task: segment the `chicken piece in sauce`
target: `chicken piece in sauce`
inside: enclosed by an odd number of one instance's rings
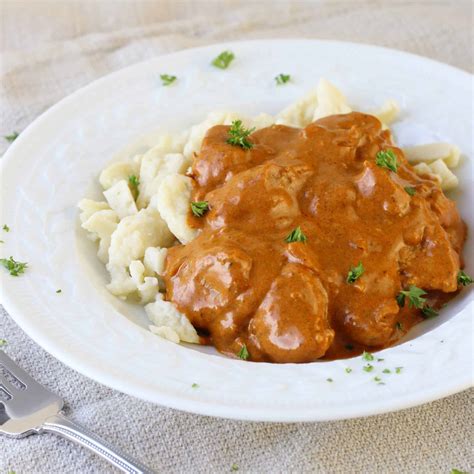
[[[190,225],[200,228],[200,234],[190,243],[169,249],[166,267],[166,296],[219,351],[235,356],[245,344],[250,360],[284,363],[350,357],[363,350],[376,350],[393,344],[412,326],[423,320],[421,309],[397,302],[399,293],[413,285],[426,291],[427,305],[438,306],[457,293],[457,280],[466,230],[454,203],[445,197],[436,182],[417,175],[375,117],[355,112],[323,118],[302,129],[276,125],[259,130],[248,137],[252,146],[247,149],[227,143],[229,126],[215,126],[208,131],[191,170],[195,183],[192,201],[208,201],[209,212],[200,218],[189,216]],[[396,159],[396,171],[377,163],[380,151],[390,151]],[[348,280],[348,271],[360,263],[364,271],[353,281]],[[300,239],[287,238],[296,230]],[[406,186],[415,190],[408,194]]]

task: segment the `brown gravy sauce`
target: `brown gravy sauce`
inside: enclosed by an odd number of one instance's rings
[[[235,357],[245,343],[252,361],[299,362],[350,357],[364,350],[372,351],[392,345],[413,326],[423,320],[421,311],[406,304],[400,308],[395,297],[410,285],[425,289],[430,306],[439,307],[458,292],[457,277],[466,230],[455,205],[431,178],[418,176],[407,162],[402,151],[393,145],[390,134],[375,117],[355,112],[321,119],[302,129],[276,125],[256,131],[248,139],[254,144],[250,150],[227,144],[229,126],[215,126],[208,131],[199,154],[194,159],[192,174],[195,184],[192,201],[208,201],[210,210],[203,218],[189,217],[190,224],[200,229],[200,234],[192,242],[169,249],[166,268],[166,296],[219,351]],[[397,173],[376,165],[376,152],[392,149],[398,160]],[[348,270],[362,261],[364,272],[353,284],[347,283]],[[285,238],[299,225],[307,241],[287,243]],[[416,189],[412,197],[404,190],[408,186]]]

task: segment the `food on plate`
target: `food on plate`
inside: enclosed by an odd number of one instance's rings
[[[323,79],[313,91],[274,117],[264,114],[250,120],[231,113],[213,113],[202,123],[179,135],[164,135],[154,148],[125,162],[112,164],[100,176],[106,202],[80,201],[82,225],[99,244],[98,257],[106,264],[112,278],[107,288],[118,297],[129,298],[143,304],[151,323],[150,331],[171,341],[213,344],[220,352],[246,360],[276,362],[307,362],[348,357],[392,345],[414,325],[438,314],[439,309],[471,280],[462,270],[462,250],[467,230],[454,204],[442,192],[457,186],[457,179],[450,169],[458,164],[460,152],[455,146],[442,143],[402,149],[396,146],[388,126],[398,116],[398,105],[392,100],[370,114],[353,111],[340,91]]]

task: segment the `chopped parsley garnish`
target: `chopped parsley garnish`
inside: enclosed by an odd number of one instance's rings
[[[240,359],[245,360],[247,360],[248,359],[250,355],[247,348],[245,344],[243,344],[240,350],[237,355]]]
[[[396,373],[399,374],[402,372],[403,367],[396,367],[395,370]]]
[[[352,371],[352,369],[348,367],[346,367],[345,370],[346,373],[351,373]]]
[[[377,358],[377,361],[380,362],[384,361],[384,359],[382,358]]]
[[[160,77],[163,86],[168,86],[172,84],[172,83],[176,81],[177,77],[173,75],[163,74],[161,74]]]
[[[245,129],[242,124],[242,120],[233,121],[229,130],[229,136],[227,140],[227,143],[235,146],[239,146],[244,149],[250,149],[254,146],[247,138],[256,128],[249,129]]]
[[[425,305],[421,310],[425,319],[429,319],[435,317],[439,315],[439,312],[435,309],[432,307],[428,305]]]
[[[12,142],[16,140],[18,138],[19,134],[19,133],[15,131],[9,135],[4,136],[4,139],[11,143]]]
[[[425,291],[415,286],[411,285],[408,290],[403,290],[398,294],[396,298],[398,303],[400,307],[404,307],[405,301],[405,297],[408,297],[409,303],[409,308],[415,308],[422,309],[427,299],[422,296],[427,294]]]
[[[199,388],[199,385],[197,383],[193,383],[191,387],[194,388]]]
[[[6,224],[4,224],[2,228],[5,232],[9,232],[10,230],[9,226]]]
[[[377,376],[375,376],[373,380],[377,382],[380,382],[381,380],[381,378]]]
[[[135,199],[138,197],[139,193],[139,186],[140,182],[138,177],[135,175],[130,175],[128,178],[129,185],[133,194]]]
[[[368,372],[372,372],[374,368],[371,364],[368,364],[363,367],[364,372],[365,371]]]
[[[285,74],[281,73],[275,77],[275,82],[276,80],[277,85],[282,85],[290,81],[291,77],[289,74]]]
[[[416,189],[414,187],[406,186],[408,187],[404,187],[404,189],[410,196],[414,196],[416,193]]]
[[[235,463],[231,465],[231,471],[236,472],[234,471],[238,471],[239,468],[237,464]]]
[[[357,266],[351,266],[351,267],[347,275],[346,281],[350,284],[354,283],[364,272],[365,270],[361,262],[359,262]]]
[[[3,245],[4,241],[2,240],[0,240],[0,244],[1,242]]]
[[[62,293],[62,289],[58,289],[57,291],[56,289],[56,293],[59,293],[57,294]]]
[[[192,213],[197,217],[203,217],[209,210],[209,205],[207,201],[198,201],[194,202],[190,202],[192,203],[190,204]]]
[[[367,361],[372,361],[374,360],[374,356],[371,353],[364,351],[362,355],[362,358]]]
[[[386,374],[390,374],[391,372],[391,370],[386,368],[386,370],[385,368],[382,372]]]
[[[306,236],[301,229],[299,225],[298,227],[297,227],[293,230],[290,233],[285,239],[285,242],[290,243],[297,242],[301,242],[305,243],[307,241],[307,237]]]
[[[218,68],[223,69],[227,69],[231,62],[234,60],[235,56],[231,51],[224,51],[218,55],[212,62],[211,64]]]
[[[333,379],[332,378],[328,378],[326,379],[328,383],[329,382],[332,383],[333,381]]]
[[[467,286],[473,283],[473,279],[462,270],[461,269],[458,273],[457,278],[458,285]]]
[[[451,468],[450,474],[469,474],[469,473],[465,471],[461,471],[455,468],[453,468],[452,470]]]
[[[13,259],[13,257],[8,258],[10,259],[3,259],[5,258],[0,259],[0,264],[3,265],[12,276],[19,276],[19,274],[22,274],[27,266],[27,262],[18,262]]]
[[[7,345],[7,340],[2,338],[0,338],[0,347],[3,347]]]
[[[403,330],[403,326],[401,322],[397,322],[395,326],[397,330],[403,331],[401,330]]]
[[[397,166],[398,168],[397,158],[393,150],[390,149],[386,150],[380,150],[376,155],[376,165],[380,167],[386,168],[396,173],[397,173]]]

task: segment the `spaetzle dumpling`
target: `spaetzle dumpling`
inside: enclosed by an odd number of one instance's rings
[[[313,114],[312,121],[332,115],[339,114],[343,114],[351,112],[351,109],[347,103],[345,96],[331,83],[325,79],[321,79],[318,84],[316,92],[317,96],[317,104]]]
[[[178,174],[166,176],[163,180],[157,194],[152,203],[158,210],[170,230],[179,241],[184,244],[192,240],[196,236],[197,231],[188,225],[187,220],[191,198],[192,186],[192,181],[189,177]]]
[[[89,232],[88,237],[92,240],[99,240],[98,257],[103,263],[107,263],[108,259],[108,252],[111,241],[111,237],[118,225],[119,219],[117,215],[113,210],[107,209],[103,210],[100,210],[92,214],[82,225],[83,228]]]
[[[198,153],[205,135],[210,128],[216,125],[230,125],[234,120],[238,120],[239,116],[235,113],[221,112],[213,112],[208,115],[204,121],[192,127],[190,131],[189,137],[184,147],[183,154],[188,162],[188,166],[190,165],[193,158],[194,153]]]
[[[383,105],[378,109],[371,112],[371,114],[377,117],[386,127],[395,121],[400,113],[400,109],[398,104],[394,99],[390,99],[385,101]]]
[[[174,238],[165,222],[161,217],[159,212],[153,208],[141,209],[137,214],[123,218],[119,223],[116,230],[112,233],[111,243],[109,251],[109,264],[126,267],[134,260],[139,260],[143,258],[147,247],[169,247],[174,242]]]
[[[165,263],[168,250],[166,248],[152,247],[148,247],[145,252],[144,258],[143,262],[147,271],[151,273],[155,273],[160,276],[162,276],[164,272],[165,268]]]
[[[317,105],[317,89],[314,88],[297,101],[284,109],[277,115],[275,123],[295,127],[304,127],[311,122]]]
[[[155,147],[143,156],[140,169],[140,176],[139,193],[137,201],[138,207],[142,208],[147,206],[152,198],[157,192],[163,179],[170,174],[184,173],[188,165],[182,153],[163,153],[160,148]]]
[[[431,170],[433,174],[437,175],[441,180],[441,188],[446,191],[456,188],[458,185],[458,178],[450,170],[446,164],[442,159],[439,159],[434,162],[428,165]]]
[[[85,222],[96,212],[100,210],[104,210],[111,209],[107,202],[95,201],[91,199],[82,199],[78,204],[79,209],[81,209],[80,218],[81,223]]]
[[[164,300],[162,295],[158,293],[154,302],[146,305],[145,308],[147,315],[150,320],[156,328],[165,327],[172,329],[178,336],[181,341],[192,343],[199,343],[199,337],[195,329],[187,318],[181,313],[180,313],[172,303]],[[164,335],[158,331],[153,330],[151,331],[162,336]]]
[[[117,162],[110,165],[101,172],[99,179],[99,181],[105,191],[115,185],[118,181],[124,180],[128,182],[129,177],[133,175],[137,176],[139,171],[139,164],[134,161],[127,161],[123,162]]]
[[[419,145],[402,148],[407,159],[411,163],[431,163],[441,158],[449,168],[453,168],[458,165],[460,158],[460,151],[457,146],[447,143],[433,143],[429,144]]]
[[[110,207],[116,212],[120,219],[137,213],[138,211],[134,198],[131,192],[127,180],[121,180],[117,182],[103,193]]]

